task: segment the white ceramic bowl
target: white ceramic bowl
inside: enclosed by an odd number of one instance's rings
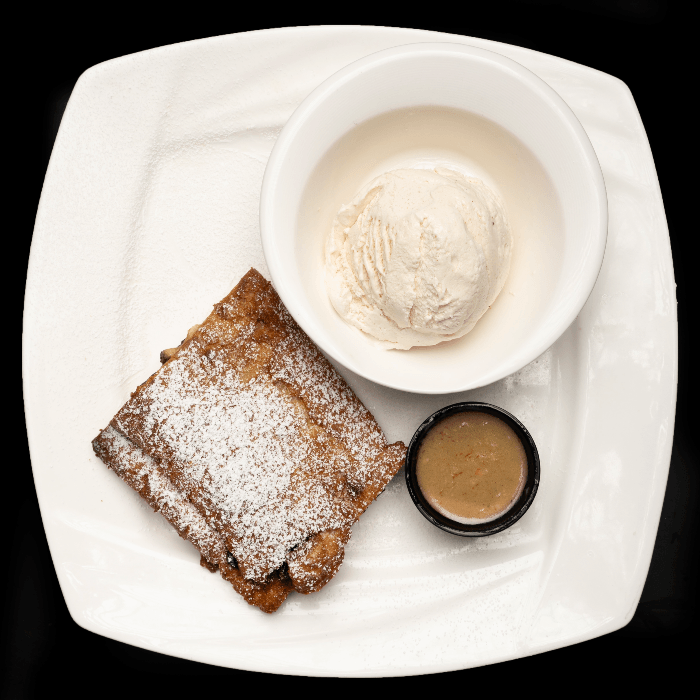
[[[263,250],[274,286],[295,320],[326,354],[359,375],[386,386],[418,393],[448,393],[484,386],[518,370],[544,352],[565,331],[583,307],[595,283],[603,258],[607,232],[607,205],[604,182],[597,158],[585,131],[567,104],[540,78],[516,62],[492,52],[462,45],[423,43],[384,50],[354,62],[327,79],[302,102],[283,129],[271,153],[262,184],[260,219]],[[514,239],[510,274],[498,298],[469,334],[458,340],[406,351],[386,350],[337,315],[326,294],[324,276],[324,246],[334,214],[363,186],[382,172],[402,167],[431,167],[443,165],[481,178],[501,195],[507,210]]]

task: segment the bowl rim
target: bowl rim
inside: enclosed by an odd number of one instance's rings
[[[495,382],[517,371],[537,358],[557,341],[579,314],[591,295],[603,264],[608,232],[608,201],[602,169],[588,135],[573,111],[558,93],[535,73],[516,61],[493,51],[470,45],[446,42],[419,42],[377,51],[348,64],[322,82],[300,103],[283,128],[273,147],[265,169],[261,190],[259,216],[262,250],[274,287],[291,315],[313,342],[327,355],[343,366],[370,381],[397,390],[423,394],[446,394],[445,388],[412,387],[407,382],[369,374],[366,369],[348,357],[338,358],[331,336],[324,334],[319,338],[314,327],[318,325],[288,286],[286,275],[289,261],[281,256],[275,244],[275,197],[281,169],[292,143],[308,117],[330,95],[373,67],[421,54],[457,55],[490,61],[515,74],[541,97],[566,124],[573,133],[584,156],[583,161],[590,175],[598,207],[597,235],[591,238],[589,264],[582,271],[580,288],[588,291],[575,297],[576,301],[568,303],[561,321],[540,334],[539,339],[529,346],[529,352],[513,356],[494,369],[477,378],[449,388],[450,393],[478,388]]]
[[[411,498],[418,511],[430,522],[437,527],[454,535],[470,537],[478,537],[496,534],[510,527],[518,521],[530,507],[538,491],[540,476],[540,458],[535,442],[528,430],[516,417],[504,409],[486,402],[458,402],[439,409],[429,416],[414,433],[407,449],[405,461],[405,480]],[[499,517],[482,524],[466,524],[453,520],[439,512],[427,501],[417,482],[416,467],[419,449],[425,436],[445,418],[461,412],[481,412],[490,414],[500,419],[513,429],[523,445],[527,459],[527,478],[522,492],[514,504]]]

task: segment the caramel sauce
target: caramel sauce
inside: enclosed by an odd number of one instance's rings
[[[424,437],[419,449],[416,465],[416,475],[419,488],[432,506],[448,518],[467,524],[476,524],[495,519],[505,512],[521,495],[527,476],[527,457],[519,436],[500,418],[486,413],[466,411],[440,420]]]

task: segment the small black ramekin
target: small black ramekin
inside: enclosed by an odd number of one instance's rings
[[[476,537],[490,535],[503,531],[520,519],[530,506],[538,489],[540,473],[540,463],[537,448],[529,432],[521,422],[507,411],[490,404],[478,402],[466,402],[449,405],[437,411],[424,421],[415,433],[408,447],[405,465],[406,483],[413,502],[424,517],[436,526],[455,535]],[[526,454],[528,469],[526,482],[520,497],[507,511],[497,518],[481,524],[466,524],[450,519],[432,507],[419,488],[416,473],[416,464],[420,446],[427,433],[441,420],[457,413],[468,411],[486,413],[498,417],[511,427],[521,440]]]

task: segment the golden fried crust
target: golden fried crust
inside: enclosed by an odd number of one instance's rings
[[[236,591],[247,600],[247,602],[260,608],[263,612],[270,613],[275,612],[294,588],[293,584],[283,567],[273,573],[264,584],[256,583],[244,578],[239,569],[233,567],[224,561],[220,566],[220,573],[226,580],[230,582]]]
[[[288,576],[281,576],[279,572],[264,584],[255,584],[245,579],[237,568],[229,563],[225,545],[219,533],[211,527],[193,506],[173,485],[154,461],[126,438],[110,426],[101,432],[93,442],[93,449],[103,462],[143,497],[156,512],[160,512],[184,539],[188,540],[201,552],[200,565],[212,572],[219,570],[221,574],[247,602],[258,607],[265,612],[274,612],[294,587]]]
[[[336,574],[344,558],[344,548],[350,536],[350,528],[327,530],[318,533],[301,544],[287,556],[288,572],[296,590],[301,593],[306,594],[319,590]]]
[[[190,511],[197,513],[222,544],[217,557],[201,553],[250,602],[267,611],[276,609],[292,588],[304,593],[320,589],[338,570],[352,525],[404,462],[404,444],[388,445],[377,423],[340,376],[290,317],[271,285],[252,269],[200,326],[191,328],[181,345],[162,353],[163,367],[139,387],[95,442],[95,451],[105,458],[105,442],[121,435],[118,454],[134,454],[168,482]],[[105,461],[156,508],[152,493],[128,478],[129,469],[112,466],[126,458],[107,457]]]
[[[225,543],[218,532],[210,526],[197,510],[173,485],[158,464],[120,433],[109,426],[93,440],[93,449],[103,462],[144,498],[154,511],[159,512],[171,523],[181,537],[192,542],[199,551],[208,568],[214,571],[218,568],[219,562],[226,557]]]

